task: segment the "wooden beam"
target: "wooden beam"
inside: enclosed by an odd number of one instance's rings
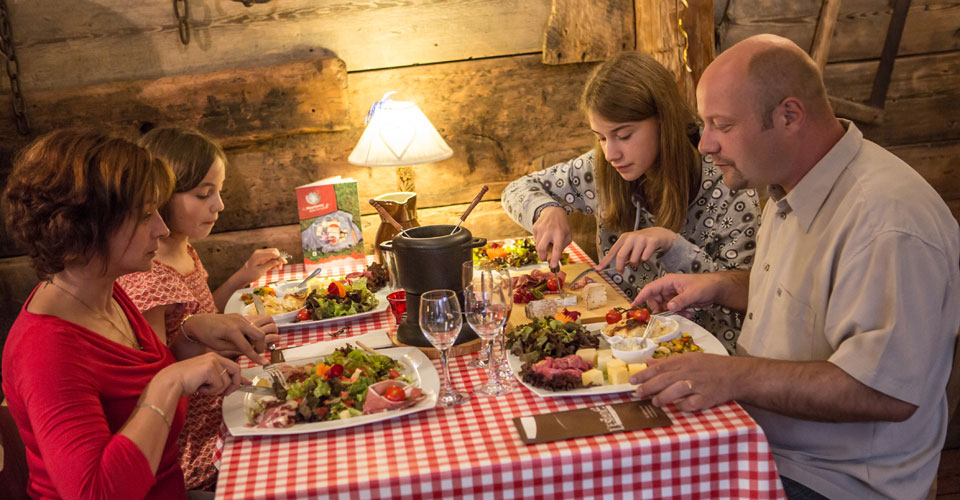
[[[893,67],[898,51],[911,0],[895,0],[894,12],[891,17],[873,86],[868,103],[873,107],[884,108],[885,101]]]
[[[209,73],[93,85],[66,90],[32,91],[27,87],[25,95],[34,136],[59,128],[82,124],[99,126],[116,135],[136,139],[143,124],[172,125],[196,128],[216,139],[225,147],[287,134],[344,130],[348,128],[348,111],[346,66],[339,58],[325,57],[270,66],[217,71]],[[9,106],[0,106],[0,137],[22,140],[14,129]]]
[[[677,15],[674,2],[665,2],[661,0],[635,0],[634,5],[636,17],[637,49],[646,52],[656,59],[673,74],[681,94],[688,103],[695,108],[695,88],[691,74],[684,70],[678,42],[677,21]]]
[[[833,96],[828,96],[829,101],[835,115],[843,118],[847,118],[862,124],[878,124],[883,122],[883,110],[863,103]]]
[[[553,0],[550,13],[544,33],[542,59],[545,64],[563,64],[573,62],[588,62],[603,61],[624,50],[633,50],[635,46],[633,0],[598,0],[587,2],[579,0]]]
[[[246,8],[239,2],[220,0],[190,0],[191,43],[185,47],[180,43],[171,1],[88,0],[83,2],[36,1],[9,2],[25,90],[61,89],[106,82],[225,70],[232,68],[269,65],[333,53],[348,63],[350,72],[541,52],[543,28],[550,10],[550,0],[478,0],[462,1],[406,0],[401,2],[288,0],[275,1]]]
[[[829,54],[832,41],[841,3],[841,0],[823,0],[811,47],[809,53],[821,70],[825,67]]]
[[[720,47],[721,51],[750,36],[762,33],[775,33],[793,40],[801,47],[811,47],[822,0],[730,0],[720,31]],[[892,3],[888,0],[846,0],[841,5],[828,61],[861,61],[880,57],[883,48],[877,35],[886,32],[893,12]],[[911,5],[899,49],[900,56],[960,50],[960,39],[956,33],[960,20],[960,13],[955,0],[914,0]]]
[[[716,42],[714,28],[714,0],[689,0],[689,7],[682,12],[681,17],[689,38],[688,47],[688,62],[692,70],[692,82],[695,88],[704,70],[716,58]]]

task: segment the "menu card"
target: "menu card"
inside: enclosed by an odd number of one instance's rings
[[[672,425],[672,420],[659,408],[655,406],[648,400],[638,400],[609,405],[603,405],[560,412],[520,417],[512,419],[524,444],[536,444],[561,440]]]
[[[309,272],[320,264],[327,264],[339,261],[355,261],[364,262],[363,244],[357,183],[354,179],[343,178],[336,176],[313,183],[297,187],[296,192],[305,266]]]

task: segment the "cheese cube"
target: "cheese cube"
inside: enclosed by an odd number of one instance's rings
[[[611,359],[613,359],[612,351],[609,348],[604,350],[597,350],[597,359],[595,367],[603,372],[606,368],[606,363]]]
[[[610,358],[606,363],[605,368],[607,372],[609,378],[610,371],[615,368],[622,368],[626,371],[626,364],[623,360],[616,358]]]
[[[606,306],[607,300],[606,287],[599,283],[589,283],[583,287],[580,294],[585,306],[589,309],[596,309]]]
[[[597,349],[593,348],[581,348],[576,351],[576,355],[580,357],[585,361],[593,365],[597,364],[596,363]]]
[[[549,300],[554,301],[558,307],[569,307],[576,306],[577,302],[577,296],[572,294],[567,293],[565,297],[558,295]]]
[[[603,374],[600,370],[594,368],[586,371],[582,373],[582,382],[585,387],[593,385],[601,386],[604,385],[604,381]]]
[[[608,362],[608,379],[610,384],[614,385],[621,384],[625,384],[629,383],[629,375],[627,371],[626,366],[609,366]]]
[[[630,377],[634,374],[647,368],[646,363],[636,363],[628,365],[628,370]]]

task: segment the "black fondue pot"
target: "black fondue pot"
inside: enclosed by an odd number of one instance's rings
[[[422,347],[433,347],[422,333],[419,324],[419,314],[420,296],[427,291],[442,289],[456,290],[462,309],[463,305],[462,264],[472,259],[472,249],[486,244],[486,238],[474,238],[468,229],[461,227],[451,234],[455,225],[432,225],[411,228],[380,244],[381,250],[392,252],[396,261],[399,286],[405,290],[407,307],[406,318],[398,327],[398,340],[407,345]],[[455,344],[460,344],[478,338],[465,321]]]

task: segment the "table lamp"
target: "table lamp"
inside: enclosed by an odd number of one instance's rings
[[[443,160],[452,156],[453,152],[428,119],[415,103],[406,101],[394,101],[389,97],[396,92],[388,92],[383,98],[372,105],[365,121],[365,129],[356,146],[348,158],[349,163],[360,166],[383,167],[397,167],[398,192],[386,193],[375,198],[403,228],[419,226],[416,217],[416,197],[413,171],[411,166]],[[397,231],[391,225],[382,220],[375,241],[375,254],[377,262],[381,261],[380,243],[393,238]]]

